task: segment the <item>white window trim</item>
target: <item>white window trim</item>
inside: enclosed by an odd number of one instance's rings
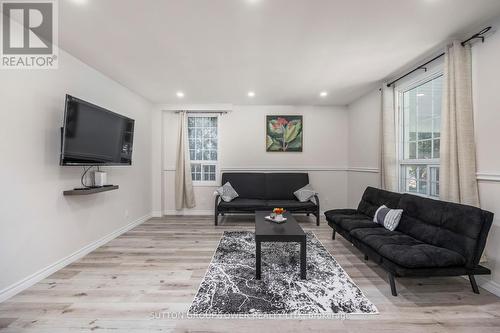
[[[433,198],[437,197],[430,195],[431,188],[430,169],[432,167],[440,167],[440,159],[404,159],[404,132],[403,128],[404,124],[403,109],[401,105],[402,97],[405,92],[443,75],[443,64],[441,63],[436,65],[424,72],[395,86],[395,104],[397,107],[397,123],[396,136],[398,137],[397,144],[398,163],[397,168],[398,190],[402,193],[408,193],[424,197]],[[402,167],[406,165],[427,165],[427,184],[427,194],[408,192],[406,190],[402,185],[401,172]]]
[[[190,165],[193,163],[197,163],[202,165],[202,173],[203,171],[203,164],[208,164],[212,165],[215,164],[215,181],[206,181],[202,180],[198,181],[192,180],[193,186],[196,187],[212,187],[220,185],[220,165],[219,167],[220,161],[220,117],[220,113],[200,112],[188,112],[188,117],[217,117],[217,161],[196,160],[190,161]]]

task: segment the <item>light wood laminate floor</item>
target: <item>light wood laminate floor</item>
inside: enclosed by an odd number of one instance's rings
[[[472,293],[468,280],[459,277],[418,279],[396,279],[399,297],[392,297],[385,272],[372,262],[363,260],[363,255],[340,236],[331,241],[331,230],[323,220],[321,227],[315,227],[313,218],[298,218],[304,230],[312,230],[365,294],[379,308],[379,315],[349,317],[344,320],[312,320],[188,319],[155,318],[153,313],[170,312],[186,312],[196,292],[224,230],[254,230],[253,217],[224,217],[218,227],[214,227],[212,217],[192,217],[154,218],[119,237],[0,305],[0,332],[177,332],[406,332],[500,332],[500,298],[482,289],[480,296]]]

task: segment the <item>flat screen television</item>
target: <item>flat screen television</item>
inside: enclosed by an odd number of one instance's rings
[[[134,128],[134,120],[66,94],[64,120],[62,134],[60,165],[84,166],[115,165],[131,165],[132,161],[132,155]]]

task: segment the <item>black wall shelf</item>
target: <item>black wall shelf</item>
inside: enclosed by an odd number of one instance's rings
[[[111,185],[113,186],[108,186],[92,188],[84,189],[79,189],[67,190],[63,192],[63,195],[67,196],[84,195],[88,195],[103,192],[114,190],[116,190],[120,187],[117,185]]]

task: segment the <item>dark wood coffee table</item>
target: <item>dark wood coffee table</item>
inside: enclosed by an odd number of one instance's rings
[[[296,242],[300,243],[300,273],[301,279],[306,279],[306,235],[293,216],[288,211],[284,215],[287,219],[287,221],[280,224],[265,220],[265,217],[270,215],[271,211],[257,211],[255,214],[255,231],[256,253],[256,279],[261,279],[261,242]]]

